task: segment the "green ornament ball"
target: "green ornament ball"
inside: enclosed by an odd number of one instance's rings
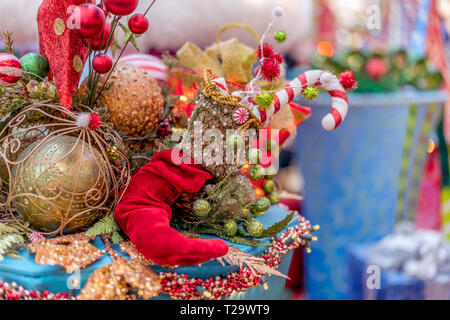
[[[274,34],[274,38],[277,42],[282,43],[287,39],[287,35],[286,32],[282,31],[276,31]]]
[[[226,235],[231,237],[236,235],[237,231],[237,224],[234,220],[230,219],[226,221],[225,221],[223,229]]]
[[[269,198],[263,196],[263,197],[258,198],[253,205],[252,208],[254,208],[254,211],[260,213],[260,214],[266,211],[270,208],[271,204]]]
[[[256,102],[261,108],[264,112],[264,110],[272,105],[274,99],[272,94],[270,93],[260,93],[256,98]]]
[[[263,189],[266,193],[270,194],[271,193],[275,190],[275,185],[274,181],[270,179],[266,179],[262,184]]]
[[[309,100],[313,100],[317,98],[318,94],[319,93],[317,88],[312,86],[309,86],[304,90],[303,95],[304,97]]]
[[[248,219],[250,220],[246,220],[244,224],[245,228],[250,236],[254,237],[258,237],[261,236],[264,230],[263,224],[257,220],[255,219]]]
[[[228,137],[226,142],[228,147],[233,148],[239,148],[242,146],[243,142],[243,140],[241,136],[237,134],[233,134]]]
[[[194,202],[193,209],[194,214],[200,217],[204,217],[204,216],[208,215],[211,210],[211,207],[208,201],[204,200],[198,200]]]
[[[272,205],[276,204],[280,202],[280,199],[277,193],[275,192],[274,192],[269,195],[269,198]]]
[[[263,167],[261,165],[257,164],[255,165],[253,165],[249,170],[249,176],[251,180],[257,181],[262,180],[265,176],[265,171]]]
[[[262,158],[262,154],[261,150],[260,150],[256,148],[253,148],[249,150],[248,155],[248,162],[251,164],[258,164],[261,162]]]
[[[49,64],[47,60],[42,56],[36,53],[29,53],[20,58],[20,60],[23,70],[30,78],[40,82],[48,75],[49,71]]]

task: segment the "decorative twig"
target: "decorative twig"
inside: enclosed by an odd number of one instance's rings
[[[5,46],[9,53],[12,54],[13,54],[14,50],[14,45],[13,47],[14,40],[13,33],[6,30],[3,34],[5,40],[4,41]]]
[[[96,101],[98,100],[106,85],[110,78],[116,67],[126,48],[131,41],[131,37],[128,37],[123,47],[110,72],[109,72],[107,77],[98,93],[94,101]],[[157,0],[153,0],[143,15],[145,16],[149,11],[153,5],[156,1]]]

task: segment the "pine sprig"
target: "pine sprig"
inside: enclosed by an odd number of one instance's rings
[[[19,234],[23,233],[23,229],[18,225],[12,224],[0,223],[0,237],[10,234]]]
[[[13,222],[2,221],[4,222],[0,222],[0,262],[4,259],[3,255],[7,255],[13,257],[18,257],[16,249],[27,241],[28,235],[28,231],[18,224]]]
[[[264,230],[262,234],[257,238],[264,238],[271,237],[277,234],[283,230],[287,226],[294,216],[294,212],[292,212],[289,214],[283,219],[272,225]]]
[[[115,231],[112,233],[111,240],[114,244],[118,244],[124,241],[123,237],[121,236],[119,232]]]
[[[87,230],[86,235],[86,236],[91,237],[95,237],[99,235],[108,234],[120,231],[120,227],[117,224],[112,215],[105,217],[100,220],[93,225],[92,227]],[[117,240],[117,236],[115,236],[116,238]]]
[[[14,40],[13,33],[6,30],[3,34],[4,40],[4,44],[9,53],[12,54],[14,53]]]
[[[7,255],[16,253],[15,248],[16,250],[16,247],[24,244],[26,240],[24,236],[20,234],[16,233],[10,233],[12,234],[7,234],[0,237],[0,261],[4,260],[3,255]]]

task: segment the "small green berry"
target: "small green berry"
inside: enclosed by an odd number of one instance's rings
[[[261,150],[260,150],[256,148],[253,148],[249,150],[248,155],[248,162],[251,164],[258,164],[261,162],[262,158],[262,154]]]
[[[303,95],[304,97],[309,100],[313,100],[317,98],[318,94],[319,93],[317,88],[312,86],[309,86],[304,90]]]
[[[256,98],[255,100],[258,105],[260,106],[263,111],[267,108],[271,106],[273,102],[273,95],[270,93],[260,93]]]
[[[271,166],[269,167],[267,167],[265,171],[266,173],[266,178],[268,179],[272,179],[276,174],[277,173],[277,169],[275,167]]]
[[[272,193],[273,192],[275,188],[275,184],[273,180],[269,179],[266,179],[262,184],[263,190],[268,194]]]
[[[284,42],[287,38],[287,34],[283,31],[276,31],[274,35],[274,39],[278,42],[280,43]]]
[[[265,142],[266,150],[269,152],[273,151],[272,150],[272,146],[276,143],[272,140],[268,140]]]
[[[249,211],[251,211],[247,208],[241,208],[240,213],[240,217],[246,219],[244,218],[248,218],[249,216]]]
[[[280,199],[277,193],[275,192],[274,192],[270,194],[269,197],[271,204],[274,205],[280,202]]]
[[[249,170],[249,175],[250,179],[255,180],[253,181],[258,181],[263,179],[265,175],[265,171],[263,167],[261,165],[257,164],[255,165],[253,165]]]
[[[224,232],[226,235],[231,237],[236,235],[237,229],[237,225],[235,221],[231,219],[230,219],[226,221],[225,220],[224,227]]]
[[[263,224],[259,221],[255,219],[249,219],[245,221],[244,225],[246,229],[250,236],[255,237],[257,237],[261,236],[264,230]]]
[[[211,210],[211,207],[208,201],[204,200],[198,200],[194,202],[193,209],[194,214],[200,217],[204,217],[204,216],[208,215]]]
[[[254,206],[256,212],[261,213],[262,213],[266,211],[270,208],[271,204],[269,198],[265,197],[261,197],[257,199],[253,205],[253,208]]]

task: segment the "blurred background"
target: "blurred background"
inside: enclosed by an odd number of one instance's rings
[[[347,118],[339,128],[331,133],[320,128],[320,120],[328,111],[330,100],[326,95],[311,101],[301,98],[296,103],[311,108],[312,114],[285,143],[280,156],[281,169],[275,179],[283,193],[281,197],[284,206],[298,210],[315,224],[320,224],[319,241],[314,244],[310,253],[295,252],[289,273],[290,279],[281,298],[306,299],[450,299],[450,182],[448,152],[450,137],[450,106],[448,99],[450,80],[450,0],[213,0],[163,0],[156,3],[150,17],[151,30],[137,41],[142,51],[159,57],[163,51],[176,52],[188,40],[202,49],[215,42],[218,30],[228,22],[246,23],[262,34],[271,19],[271,11],[274,6],[284,6],[284,17],[275,21],[274,28],[284,30],[289,38],[276,49],[285,55],[287,79],[293,78],[308,68],[327,69],[336,73],[352,69],[358,82],[358,89],[349,94],[350,111]],[[0,30],[15,30],[15,49],[22,54],[38,50],[37,27],[34,22],[40,0],[0,0]],[[241,30],[229,30],[222,38],[235,37],[241,42],[253,47],[257,45],[254,38]],[[149,1],[141,1],[142,8],[146,7]],[[17,19],[17,12],[21,12],[21,19]]]

